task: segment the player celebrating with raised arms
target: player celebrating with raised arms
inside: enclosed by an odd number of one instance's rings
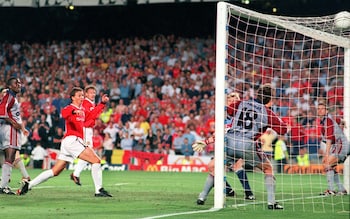
[[[228,131],[226,135],[227,137],[226,153],[228,158],[227,162],[232,163],[237,159],[243,159],[247,163],[260,169],[265,173],[265,184],[267,192],[268,209],[275,210],[283,209],[283,206],[276,202],[275,197],[275,179],[271,162],[257,143],[260,136],[269,128],[281,135],[285,134],[287,131],[287,126],[269,107],[272,103],[273,90],[270,84],[267,84],[260,87],[257,92],[256,99],[237,101],[227,107],[227,112],[229,115],[234,117],[233,120],[232,126]],[[194,150],[202,150],[207,144],[194,144]]]
[[[68,162],[73,162],[74,158],[79,158],[88,162],[91,163],[91,168],[92,176],[95,187],[95,197],[112,197],[102,186],[102,171],[100,161],[100,159],[92,149],[83,142],[83,131],[85,119],[85,113],[82,104],[84,97],[83,89],[75,86],[70,93],[70,95],[72,102],[71,104],[62,109],[61,113],[66,125],[66,133],[61,143],[61,147],[57,162],[52,169],[44,171],[31,181],[23,181],[21,186],[16,193],[20,195],[26,194],[31,188],[51,178],[60,174],[65,168]],[[104,102],[106,103],[110,98],[107,97]]]

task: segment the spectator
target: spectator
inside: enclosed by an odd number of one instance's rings
[[[60,149],[60,145],[62,140],[64,136],[63,129],[59,127],[56,127],[55,129],[55,133],[53,137],[53,148],[58,150]]]
[[[112,84],[112,86],[110,90],[110,97],[111,101],[117,104],[119,104],[120,96],[121,91],[120,90],[118,83],[119,82],[114,81]],[[122,112],[121,110],[120,113]]]
[[[127,134],[126,132],[121,141],[121,147],[123,150],[127,150],[131,151],[133,148],[135,144],[134,137],[134,135],[132,134],[129,136],[128,132]]]
[[[173,148],[175,152],[176,155],[181,155],[182,153],[181,154],[182,145],[184,141],[183,134],[183,130],[181,127],[178,131],[177,136],[174,138],[173,143]]]
[[[299,156],[298,154],[296,158],[298,166],[305,167],[311,166],[310,165],[309,155],[307,151],[307,147],[304,146],[299,149]]]
[[[188,142],[188,144],[192,145],[196,139],[195,138],[195,137],[191,132],[190,128],[188,127],[184,129],[186,130],[185,131],[183,135],[183,138],[187,138]]]
[[[96,154],[100,157],[102,156],[103,146],[103,137],[99,134],[98,130],[94,129],[93,132],[92,141],[92,145],[94,150]]]
[[[135,141],[138,142],[140,138],[141,139],[144,140],[146,136],[143,129],[140,127],[140,123],[138,121],[137,123],[136,121],[135,126],[132,130],[131,132],[135,137]]]
[[[274,152],[274,159],[276,163],[277,167],[277,173],[283,173],[284,169],[284,165],[288,162],[289,158],[285,140],[285,136],[281,135],[280,135],[275,143]]]
[[[103,131],[104,136],[107,133],[109,133],[111,137],[113,144],[116,142],[117,135],[120,130],[112,121],[110,121],[107,126]]]
[[[33,168],[38,169],[42,169],[43,167],[43,162],[45,158],[46,157],[48,156],[47,151],[41,146],[40,142],[37,142],[36,146],[34,148],[31,153],[31,157],[33,160]]]
[[[110,164],[111,164],[111,159],[114,147],[114,144],[112,139],[110,135],[111,134],[107,132],[104,137],[103,144],[103,154],[105,157],[107,163]]]
[[[162,132],[163,132],[163,124],[159,122],[159,121],[158,117],[154,117],[153,122],[151,124],[151,128],[153,133],[156,134],[158,129]]]
[[[145,117],[141,115],[139,119],[140,125],[140,129],[141,127],[144,132],[145,137],[147,134],[148,136],[149,131],[151,128],[150,124],[149,123],[145,118]]]
[[[119,86],[120,92],[120,98],[124,101],[122,102],[126,105],[129,105],[130,103],[130,99],[131,89],[129,85],[127,83],[126,79],[123,79],[121,85]]]
[[[99,118],[101,119],[104,124],[107,124],[111,119],[111,117],[113,113],[113,109],[108,107],[105,107],[103,112],[101,113]]]
[[[144,148],[145,146],[143,138],[138,138],[140,139],[136,140],[134,145],[133,148],[134,151],[144,151]]]
[[[191,156],[195,153],[194,152],[192,148],[192,144],[190,144],[188,138],[185,137],[182,145],[181,146],[181,151],[182,155],[187,156]]]
[[[172,136],[170,132],[170,128],[167,128],[167,126],[164,130],[164,132],[161,139],[161,144],[162,142],[163,146],[167,147],[172,148]]]
[[[150,149],[148,150],[153,151],[157,148],[157,136],[153,133],[152,129],[149,129],[148,134],[146,138],[146,146],[147,146],[149,142],[150,148]]]
[[[153,152],[152,146],[150,142],[150,139],[146,139],[145,142],[144,146],[143,151],[144,152],[150,153]]]

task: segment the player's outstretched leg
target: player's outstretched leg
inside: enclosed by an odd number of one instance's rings
[[[20,188],[17,191],[17,195],[24,195],[33,187],[48,180],[48,179],[53,177],[55,176],[53,170],[51,169],[49,170],[44,171],[41,173],[31,181],[25,180],[22,181],[21,184]]]

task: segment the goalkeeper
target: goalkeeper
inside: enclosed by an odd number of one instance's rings
[[[260,87],[257,92],[256,99],[237,101],[229,106],[227,110],[228,115],[233,116],[232,126],[227,133],[227,146],[226,151],[228,159],[229,157],[228,163],[241,158],[247,163],[262,170],[265,175],[265,185],[267,192],[268,209],[273,210],[279,210],[284,208],[275,199],[275,179],[271,162],[266,155],[265,155],[257,141],[262,134],[269,128],[273,129],[277,134],[282,135],[287,132],[287,127],[277,115],[269,108],[272,104],[273,89],[269,83]],[[207,144],[195,144],[194,150],[202,150]]]
[[[243,161],[244,160],[240,159],[232,166],[240,181],[243,187],[245,194],[245,199],[248,200],[255,200],[255,197],[251,190],[247,176],[245,171],[243,168]],[[214,167],[215,160],[213,159],[208,163],[208,168],[209,174],[204,185],[203,191],[200,193],[196,203],[199,205],[203,205],[209,193],[214,186]],[[227,105],[231,105],[232,104],[236,101],[240,100],[239,94],[235,92],[228,94],[227,101]],[[226,195],[229,196],[234,196],[235,194],[234,190],[233,190],[230,185],[226,180]],[[205,144],[205,142],[198,142],[193,145],[194,150],[200,151],[201,149],[201,145],[199,144]],[[214,142],[214,137],[211,137],[206,140],[207,143],[212,142]],[[227,118],[230,122],[233,119],[229,117]]]

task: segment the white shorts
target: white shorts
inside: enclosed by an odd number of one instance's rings
[[[21,130],[14,129],[12,125],[5,123],[0,123],[0,150],[4,150],[8,148],[12,148],[18,150],[22,149],[21,148],[21,144],[22,140]]]
[[[88,145],[91,149],[93,146],[93,142],[92,144],[93,140],[92,141],[93,137],[93,128],[84,128],[86,127],[83,128],[84,134],[84,140],[86,141],[84,141],[86,145]]]
[[[61,143],[60,153],[58,157],[59,160],[63,160],[71,163],[84,151],[87,146],[88,145],[85,145],[82,139],[76,136],[68,136],[64,138]]]

